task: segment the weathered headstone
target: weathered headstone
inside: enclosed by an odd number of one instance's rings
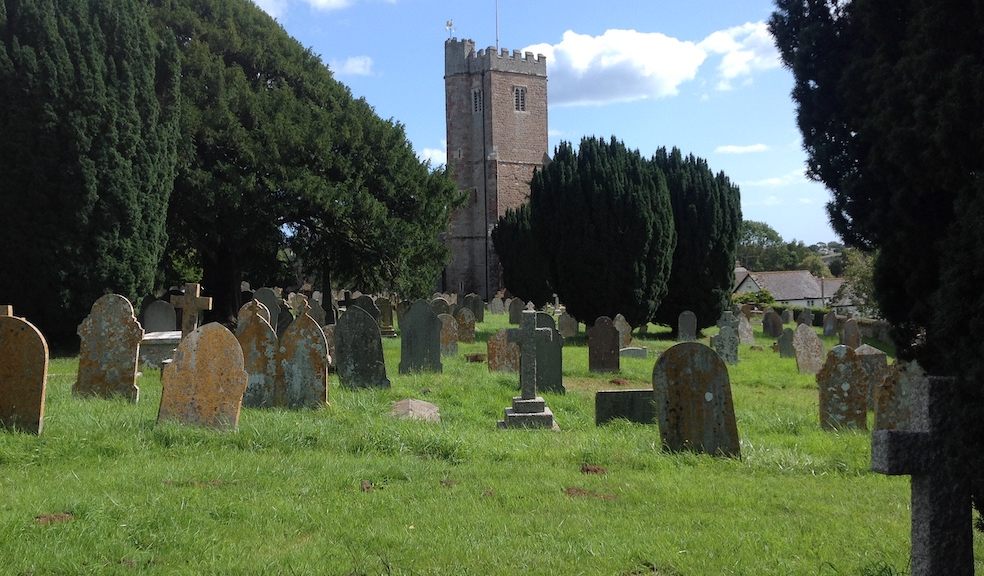
[[[518,372],[520,367],[520,350],[518,345],[508,341],[507,329],[501,329],[488,339],[487,344],[487,353],[489,370],[494,372],[498,371],[505,372]]]
[[[576,337],[579,333],[579,322],[565,310],[561,314],[558,320],[558,329],[561,335],[565,338],[571,338]]]
[[[656,422],[656,414],[653,390],[645,387],[645,389],[611,390],[604,390],[596,392],[595,400],[596,420],[596,425],[599,426],[612,420],[620,418],[632,422],[644,424],[651,424]]]
[[[36,327],[24,319],[13,316],[12,306],[4,305],[0,310],[0,426],[29,433],[40,434],[43,428],[47,375],[49,354],[45,339]]]
[[[144,320],[142,325],[145,332],[166,332],[177,330],[175,307],[168,302],[160,300],[155,300],[147,305],[144,310]]]
[[[811,327],[813,326],[814,316],[812,310],[808,309],[803,309],[800,313],[797,319],[797,324],[804,324]]]
[[[347,309],[351,309],[352,306],[359,307],[369,314],[378,325],[382,313],[372,297],[368,295],[361,295],[353,301],[353,302]]]
[[[598,318],[593,326],[587,330],[588,343],[589,372],[618,372],[620,368],[619,345],[619,334],[610,318],[603,316]]]
[[[711,336],[710,341],[711,346],[726,364],[738,364],[739,360],[738,354],[739,340],[738,334],[731,324],[727,323],[720,327],[717,335]]]
[[[241,347],[235,336],[221,324],[209,323],[193,331],[183,338],[177,348],[173,361],[164,368],[161,379],[162,393],[157,422],[175,421],[182,424],[196,425],[219,429],[233,430],[237,427],[241,404],[248,380]]]
[[[489,303],[489,312],[492,314],[504,314],[506,309],[503,301],[501,297],[495,296]]]
[[[536,377],[536,390],[562,393],[566,392],[563,382],[563,338],[557,329],[552,315],[544,312],[536,312],[536,326],[537,330],[549,329],[551,334],[549,339],[543,337],[536,345],[537,364]]]
[[[278,355],[278,376],[281,380],[277,387],[284,391],[286,405],[290,408],[316,408],[328,404],[328,345],[322,328],[306,312],[300,314],[286,329],[279,340]],[[281,317],[286,313],[281,309]]]
[[[763,332],[765,336],[772,338],[776,338],[780,337],[783,331],[783,324],[782,320],[778,314],[772,310],[767,310],[763,316]]]
[[[741,314],[736,314],[730,310],[724,310],[715,324],[719,327],[730,326],[736,335],[738,332],[740,322],[738,317]]]
[[[696,340],[697,336],[697,319],[695,314],[691,311],[685,309],[678,317],[678,329],[677,342],[687,342]]]
[[[831,311],[824,315],[823,324],[823,337],[829,337],[834,336],[837,332],[837,318],[835,312]]]
[[[862,342],[861,336],[857,321],[855,318],[849,318],[844,323],[840,340],[841,344],[856,349],[861,346]]]
[[[622,348],[628,347],[631,343],[632,339],[632,328],[628,323],[622,314],[617,314],[613,320],[613,324],[618,331],[619,337],[619,347]]]
[[[432,310],[436,315],[445,314],[450,314],[451,309],[450,304],[445,298],[441,297],[436,297],[430,301],[430,305]]]
[[[648,357],[648,349],[644,347],[632,346],[628,347],[622,348],[618,351],[621,357],[631,358],[635,358],[644,359]]]
[[[751,345],[755,344],[754,332],[748,317],[741,313],[738,317],[738,327],[739,343],[746,345]]]
[[[442,323],[426,300],[416,300],[401,320],[401,358],[399,368],[400,375],[418,371],[431,372],[441,372],[443,368],[441,362],[441,337]]]
[[[480,296],[471,292],[463,298],[463,303],[472,313],[476,322],[480,323],[484,321],[485,304]]]
[[[874,430],[880,430],[911,429],[913,403],[915,387],[924,385],[920,382],[927,377],[917,361],[906,362],[901,360],[896,360],[895,364],[889,367],[883,379],[875,389],[874,398]]]
[[[256,299],[242,306],[239,315],[239,322],[237,326],[237,337],[244,356],[244,369],[248,375],[247,384],[243,397],[243,405],[249,407],[271,407],[285,404],[285,392],[278,389],[277,368],[277,354],[279,345],[276,334],[268,320],[269,312],[263,304]]]
[[[810,324],[799,324],[794,332],[793,341],[793,345],[799,374],[817,374],[820,370],[824,361],[824,345]]]
[[[442,356],[453,356],[457,354],[458,334],[458,327],[454,317],[449,314],[440,314],[438,317],[442,324],[441,331],[441,352]]]
[[[381,297],[376,299],[375,303],[379,309],[379,328],[381,337],[396,337],[396,332],[394,328],[393,317],[394,313],[392,301],[387,297]]]
[[[840,344],[828,352],[825,363],[816,377],[819,389],[820,424],[823,429],[853,428],[863,430],[867,429],[866,417],[867,413],[863,372],[860,362],[853,349]]]
[[[386,374],[380,330],[374,318],[359,306],[353,306],[341,317],[334,329],[335,343],[335,353],[334,357],[336,369],[341,384],[349,388],[390,388],[390,382]]]
[[[509,315],[509,323],[518,325],[521,321],[522,313],[526,308],[526,304],[521,298],[513,298],[510,302],[508,307]]]
[[[887,358],[886,354],[882,351],[870,345],[864,344],[854,349],[857,355],[864,373],[864,382],[866,393],[867,404],[870,410],[874,408],[874,404],[873,395],[875,390],[885,377],[888,369]]]
[[[209,297],[201,297],[200,292],[201,288],[199,284],[190,283],[185,285],[185,291],[183,295],[179,296],[172,296],[170,301],[173,306],[182,311],[182,337],[186,336],[198,327],[200,312],[212,309],[212,299]]]
[[[778,339],[778,349],[780,358],[795,358],[796,354],[794,343],[795,332],[790,328],[784,328]]]
[[[794,318],[792,310],[788,308],[782,312],[781,317],[782,323],[785,325],[793,322]]]
[[[741,315],[745,316],[750,321],[755,310],[755,305],[750,303],[746,303],[741,306],[740,311]]]
[[[264,287],[254,291],[254,300],[261,302],[268,310],[269,314],[269,324],[276,330],[278,325],[282,299],[276,294],[272,288]]]
[[[81,341],[77,377],[72,390],[75,395],[108,398],[114,396],[120,396],[136,403],[139,397],[139,388],[136,383],[139,348],[144,332],[136,318],[131,304],[125,297],[115,294],[106,294],[95,301],[89,315],[79,326],[77,331]]]
[[[554,334],[551,328],[537,328],[537,311],[523,311],[520,328],[508,330],[508,340],[519,345],[521,350],[520,373],[521,395],[513,398],[512,407],[505,410],[505,419],[499,422],[499,427],[548,428],[553,427],[553,415],[543,398],[537,395],[536,383],[537,361],[537,348],[541,343],[549,341]]]
[[[310,309],[308,313],[320,326],[324,326],[326,324],[327,316],[326,312],[320,301],[311,297],[309,300]]]
[[[457,323],[458,337],[458,342],[471,343],[475,343],[475,327],[476,319],[470,308],[466,306],[462,306],[456,313],[454,317]]]
[[[966,454],[966,446],[977,445],[967,437],[969,425],[962,416],[968,412],[962,404],[966,395],[959,390],[956,381],[943,378],[931,377],[915,381],[913,392],[913,406],[911,428],[904,430],[876,430],[872,436],[872,469],[876,472],[889,475],[911,475],[911,543],[910,574],[914,576],[974,576],[972,512],[968,459],[979,456]]]
[[[697,342],[675,344],[662,354],[654,367],[652,380],[655,405],[663,446],[670,451],[689,451],[740,458],[740,446],[727,368],[719,355],[709,348]],[[730,330],[729,326],[721,330]]]

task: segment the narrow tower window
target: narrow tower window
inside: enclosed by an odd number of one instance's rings
[[[472,89],[472,95],[473,113],[478,113],[483,111],[484,107],[484,99],[483,90],[479,88],[479,89]]]
[[[516,111],[526,111],[526,87],[518,86],[513,87],[514,102],[514,106]]]

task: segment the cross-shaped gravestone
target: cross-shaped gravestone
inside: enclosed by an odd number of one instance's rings
[[[552,330],[548,328],[536,328],[536,312],[529,310],[522,311],[520,328],[508,330],[507,335],[508,341],[519,345],[521,350],[520,363],[520,375],[521,397],[524,401],[536,398],[537,394],[536,385],[536,347],[539,342],[548,342],[552,340]]]
[[[889,475],[911,475],[911,576],[943,575],[954,576],[973,576],[974,568],[971,503],[966,456],[961,454],[964,443],[959,436],[966,429],[963,404],[956,380],[929,376],[916,382],[913,387],[912,430],[877,430],[872,435],[872,470]]]
[[[194,331],[197,327],[200,312],[204,310],[212,310],[212,298],[208,297],[201,297],[200,292],[201,288],[199,284],[190,283],[185,285],[185,293],[181,296],[172,296],[170,301],[174,307],[182,310],[182,338]]]

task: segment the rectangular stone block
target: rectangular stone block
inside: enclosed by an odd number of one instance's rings
[[[553,415],[551,410],[546,406],[543,412],[535,413],[517,413],[511,408],[505,409],[505,420],[500,423],[500,427],[511,428],[553,428]]]
[[[617,418],[622,418],[632,422],[644,424],[652,424],[656,422],[656,413],[653,389],[631,389],[629,390],[605,390],[596,392],[596,425],[601,425]]]
[[[522,399],[522,397],[514,397],[512,410],[517,413],[528,414],[541,413],[545,411],[545,400],[541,397],[538,396],[532,399]]]

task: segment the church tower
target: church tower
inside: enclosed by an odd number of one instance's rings
[[[474,291],[488,301],[502,286],[498,260],[489,233],[507,209],[521,205],[528,199],[530,182],[534,169],[541,166],[547,157],[547,93],[546,58],[540,54],[498,51],[491,47],[476,52],[474,41],[451,38],[445,42],[445,68],[447,151],[448,165],[459,189],[467,193],[466,203],[453,214],[448,242],[452,256],[442,279],[442,290],[464,294]]]

